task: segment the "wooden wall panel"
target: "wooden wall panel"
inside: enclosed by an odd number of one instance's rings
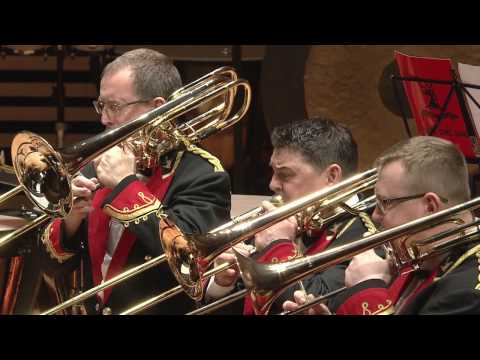
[[[32,55],[11,55],[10,50],[0,55],[0,74],[4,75],[0,80],[0,148],[6,150],[17,132],[23,130],[34,131],[45,137],[52,144],[56,144],[55,123],[58,117],[54,90],[56,85],[57,67],[57,60],[50,48],[48,57],[40,53]],[[92,66],[92,57],[84,55],[65,56],[64,63],[65,94],[66,98],[65,119],[67,126],[65,134],[65,145],[72,143],[93,135],[91,129],[100,129],[98,116],[90,105],[89,100],[97,96],[97,85],[93,71],[100,71]],[[220,66],[229,65],[232,59],[232,45],[193,46],[187,45],[124,45],[115,47],[116,56],[134,48],[145,47],[152,48],[165,53],[175,60],[181,71],[185,84]],[[231,169],[234,162],[233,130],[230,129],[206,140],[201,144],[221,160],[225,168]],[[258,61],[264,57],[264,46],[242,46],[242,61]],[[81,106],[68,105],[69,97],[84,100]],[[30,46],[21,46],[26,50],[38,46],[34,45]],[[93,128],[89,124],[96,124]]]

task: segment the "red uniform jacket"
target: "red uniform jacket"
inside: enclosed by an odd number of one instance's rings
[[[270,244],[259,254],[255,260],[260,263],[275,263],[289,261],[301,255],[297,251],[296,245],[292,241],[284,240],[278,240]],[[245,298],[244,305],[244,315],[257,315],[264,314],[269,308],[265,307],[265,302],[266,298],[262,299],[261,295],[250,292]],[[332,237],[327,237],[327,231],[323,231],[317,235],[312,245],[306,251],[305,255],[312,255],[322,251],[328,246],[333,239]],[[257,301],[252,301],[254,299]]]
[[[435,270],[430,272],[407,272],[408,268],[403,270],[404,275],[400,275],[388,286],[384,281],[372,279],[358,284],[338,296],[330,308],[340,315],[377,315],[400,314],[480,314],[480,281],[479,275],[480,253],[480,245],[476,245],[451,256],[447,261]]]
[[[328,229],[314,232],[306,239],[310,241],[304,255],[313,255],[333,246],[338,246],[360,238],[367,230],[365,226],[361,220],[357,218],[346,224],[340,236]],[[344,280],[344,271],[347,264],[339,264],[333,268],[306,278],[302,281],[307,292],[316,296],[324,294],[343,286]],[[294,244],[289,241],[281,240],[272,243],[264,249],[261,253],[256,255],[256,261],[263,263],[267,263],[288,261],[298,255]],[[263,314],[266,309],[262,309],[264,301],[257,295],[250,293],[245,297],[244,308],[244,315]],[[281,311],[281,306],[285,300],[293,298],[293,293],[297,286],[293,285],[281,294],[275,303],[276,312]],[[256,296],[257,309],[254,308],[252,298]]]

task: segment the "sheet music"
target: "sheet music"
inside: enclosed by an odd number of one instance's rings
[[[417,126],[417,134],[436,136],[448,140],[457,145],[468,160],[476,162],[480,154],[477,138],[470,135],[468,125],[474,121],[470,119],[470,114],[464,114],[461,107],[459,98],[454,90],[452,73],[453,63],[450,59],[411,56],[395,51],[395,59],[401,77],[407,79],[402,81],[407,99]],[[477,127],[477,124],[471,124],[471,127]]]
[[[480,66],[476,66],[467,64],[458,63],[458,69],[459,75],[461,82],[466,83],[477,85],[480,85]],[[475,131],[478,138],[480,131],[480,109],[469,96],[466,95],[467,105],[470,111],[471,115],[473,119]],[[480,104],[480,89],[469,88],[467,87],[464,89],[469,92],[476,101]]]

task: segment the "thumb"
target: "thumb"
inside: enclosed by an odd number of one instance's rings
[[[95,169],[97,168],[102,158],[102,155],[101,155],[97,157],[96,157],[92,162]]]
[[[299,290],[300,291],[295,291],[294,296],[295,301],[296,303],[301,305],[305,303],[306,301],[306,296],[304,292]]]
[[[262,207],[267,211],[271,211],[275,209],[276,208],[273,204],[268,201],[263,201],[262,203]]]

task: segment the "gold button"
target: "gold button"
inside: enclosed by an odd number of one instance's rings
[[[145,261],[150,261],[152,258],[152,256],[150,255],[146,255],[144,258]]]
[[[112,315],[112,311],[111,308],[107,307],[105,307],[102,311],[102,315]]]

